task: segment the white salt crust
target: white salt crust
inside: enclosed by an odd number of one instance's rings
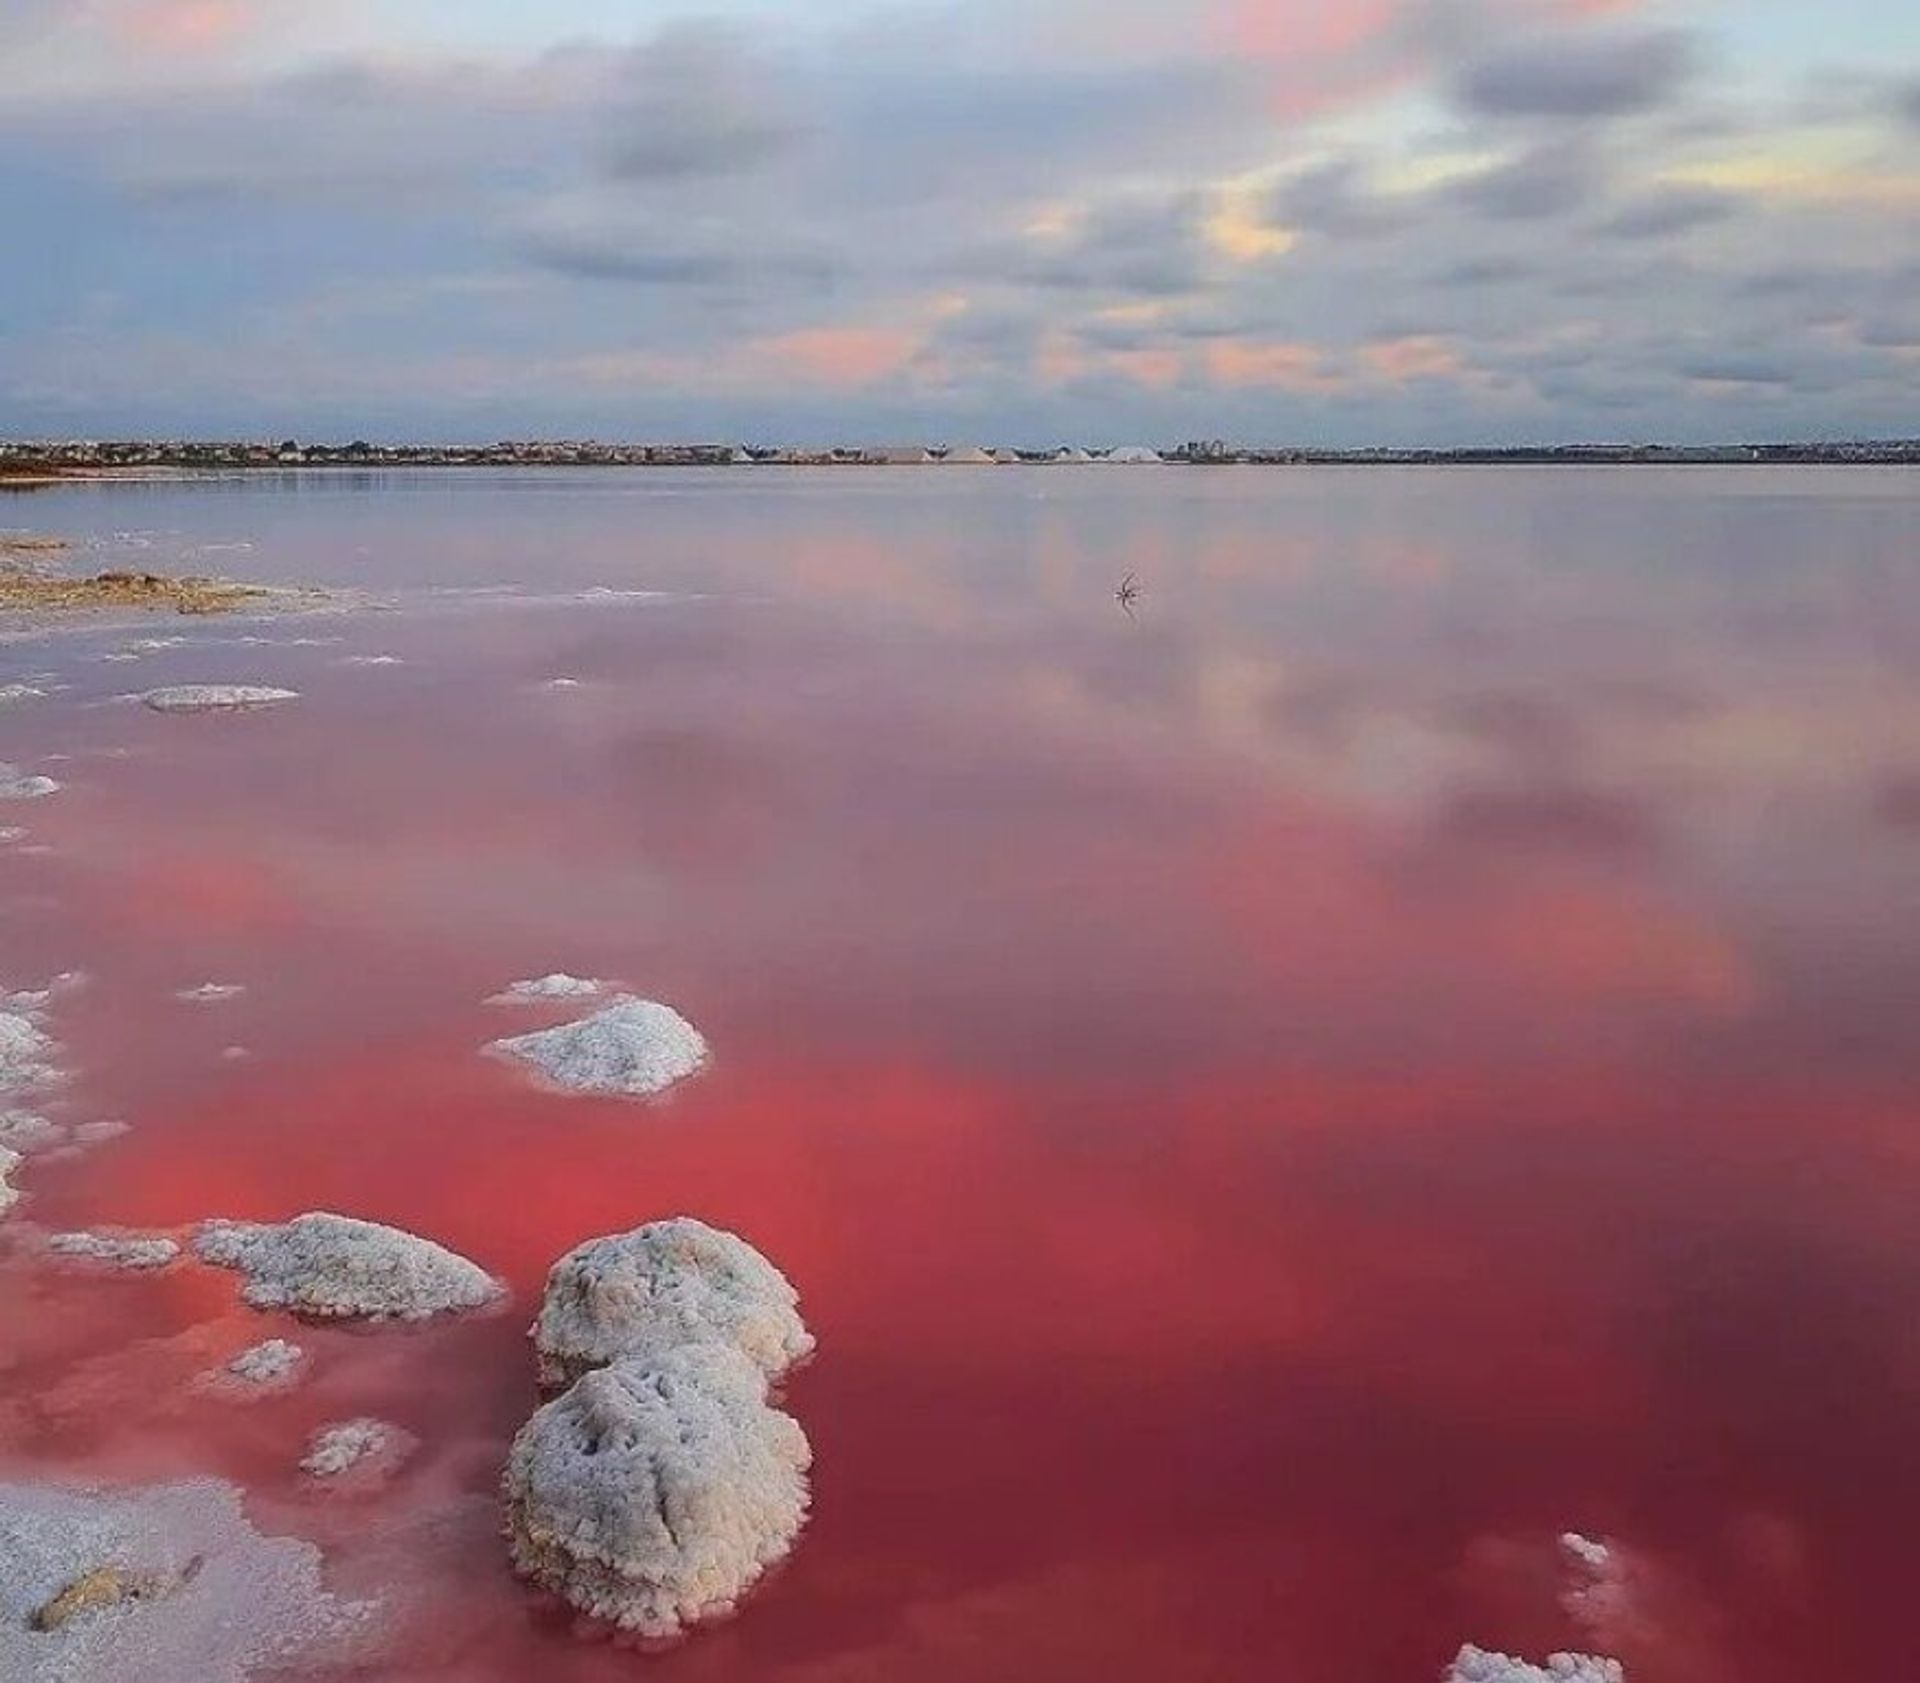
[[[491,1042],[485,1050],[528,1064],[546,1083],[562,1091],[592,1096],[651,1097],[704,1068],[711,1058],[706,1041],[694,1027],[668,1005],[623,995],[590,1016],[553,1028]]]
[[[414,1321],[445,1313],[482,1307],[501,1296],[505,1288],[474,1263],[431,1241],[391,1227],[324,1212],[309,1212],[277,1226],[217,1220],[202,1224],[193,1240],[194,1253],[205,1262],[236,1269],[245,1274],[244,1300],[258,1309],[283,1309],[315,1319],[348,1318]]]
[[[517,1571],[585,1613],[647,1638],[671,1638],[696,1621],[731,1609],[767,1568],[788,1554],[807,1514],[810,1449],[798,1422],[767,1404],[762,1371],[732,1346],[698,1343],[594,1371],[534,1414],[513,1442],[503,1485],[510,1550]]]
[[[164,713],[185,713],[262,708],[298,699],[298,691],[255,685],[205,684],[160,687],[138,697],[147,708]]]
[[[220,1003],[242,996],[246,991],[245,984],[209,982],[178,990],[172,996],[178,1001],[185,1003]]]
[[[168,1237],[81,1231],[52,1234],[46,1241],[47,1249],[56,1255],[128,1272],[152,1272],[167,1267],[179,1258],[182,1249],[177,1242]]]
[[[1441,1683],[1625,1683],[1625,1671],[1618,1660],[1574,1653],[1555,1653],[1539,1666],[1501,1653],[1484,1650],[1470,1644],[1463,1647]]]
[[[277,1385],[287,1380],[295,1373],[304,1357],[303,1348],[286,1340],[275,1338],[263,1342],[240,1352],[228,1361],[224,1369],[225,1374],[253,1386],[264,1387]]]
[[[199,1481],[111,1492],[0,1485],[0,1676],[8,1683],[245,1683],[258,1676],[328,1671],[370,1655],[378,1610],[371,1602],[342,1602],[324,1589],[319,1551],[304,1540],[262,1536],[247,1522],[237,1488],[217,1481]],[[76,1614],[46,1632],[35,1628],[36,1616],[94,1573],[112,1574],[135,1591]]]
[[[23,1161],[20,1154],[4,1146],[0,1146],[0,1215],[4,1215],[19,1200],[20,1192],[10,1184],[9,1176]]]
[[[631,1232],[587,1241],[559,1260],[550,1270],[539,1314],[531,1331],[540,1383],[549,1389],[570,1384],[587,1372],[648,1348],[711,1341],[736,1347],[771,1379],[811,1352],[815,1343],[798,1314],[798,1293],[775,1266],[744,1240],[688,1216],[649,1223]]]
[[[310,1439],[307,1452],[300,1463],[301,1470],[313,1478],[325,1480],[340,1479],[351,1473],[388,1472],[410,1452],[415,1443],[409,1434],[376,1418],[362,1417],[322,1427]]]
[[[575,977],[563,972],[555,972],[542,977],[512,982],[500,992],[489,997],[486,1003],[493,1005],[538,1004],[598,997],[608,985],[597,979]]]
[[[27,800],[41,798],[58,792],[62,785],[54,778],[26,773],[12,763],[0,762],[0,800]]]

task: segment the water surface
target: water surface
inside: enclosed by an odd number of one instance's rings
[[[0,500],[0,525],[70,535],[99,557],[364,592],[326,617],[101,626],[0,645],[0,677],[69,686],[0,710],[0,757],[62,778],[60,795],[0,812],[30,835],[0,853],[0,982],[89,973],[53,1016],[71,1055],[70,1115],[125,1117],[126,1138],[26,1170],[20,1219],[56,1228],[341,1210],[432,1234],[509,1278],[512,1314],[415,1332],[301,1332],[317,1363],[302,1389],[241,1410],[189,1395],[195,1372],[285,1325],[237,1307],[228,1275],[99,1280],[0,1256],[0,1477],[235,1476],[267,1527],[322,1539],[346,1583],[408,1579],[422,1597],[383,1678],[800,1683],[1424,1683],[1466,1639],[1523,1652],[1605,1645],[1640,1683],[1783,1683],[1884,1671],[1905,1646],[1920,1468],[1920,1039],[1920,481],[1900,472],[1060,470],[329,475],[84,488]],[[798,1284],[822,1353],[788,1393],[817,1450],[816,1513],[797,1553],[738,1619],[651,1659],[579,1642],[506,1573],[487,1496],[532,1394],[522,1330],[547,1263],[582,1237],[685,1211],[746,1234]],[[557,968],[620,979],[698,1022],[718,1063],[656,1107],[541,1094],[476,1048],[542,1018],[481,1003],[507,981]],[[312,1426],[362,1412],[399,1421],[425,1448],[383,1495],[317,1500],[292,1470]],[[1553,1538],[1567,1528],[1618,1540],[1634,1584],[1597,1633],[1567,1612]],[[244,718],[162,718],[116,698],[166,682],[285,684],[301,702]],[[172,992],[208,980],[246,984],[238,1000],[186,1006]],[[1130,570],[1147,592],[1131,616],[1112,597]]]

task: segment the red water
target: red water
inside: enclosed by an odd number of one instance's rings
[[[323,1540],[346,1587],[409,1578],[421,1595],[380,1678],[835,1683],[1426,1683],[1467,1639],[1524,1653],[1604,1645],[1639,1683],[1802,1683],[1899,1671],[1920,1501],[1920,1048],[1910,1024],[1920,989],[1920,490],[1886,477],[1246,477],[962,491],[917,477],[694,492],[635,527],[597,487],[363,487],[349,503],[291,515],[284,492],[32,504],[9,521],[103,533],[166,518],[257,541],[256,567],[316,574],[349,522],[375,552],[335,551],[340,576],[489,581],[510,534],[558,522],[579,544],[542,579],[717,590],[698,602],[424,603],[296,628],[347,640],[322,647],[192,646],[107,665],[108,634],[5,650],[8,671],[55,670],[74,690],[0,713],[0,759],[67,753],[60,796],[3,813],[51,853],[0,853],[0,940],[12,986],[77,966],[93,979],[54,1011],[75,1072],[69,1114],[128,1118],[126,1138],[21,1175],[36,1224],[164,1226],[328,1207],[426,1232],[512,1282],[507,1315],[413,1332],[299,1331],[236,1306],[233,1278],[187,1266],[151,1280],[86,1277],[0,1256],[0,1477],[228,1475],[250,1489],[261,1525]],[[522,1331],[547,1263],[581,1238],[682,1211],[742,1232],[790,1274],[822,1349],[788,1394],[817,1451],[815,1514],[795,1555],[735,1619],[657,1657],[582,1642],[507,1575],[484,1498],[532,1397]],[[652,1107],[540,1094],[476,1048],[537,1018],[480,1003],[508,980],[557,968],[618,978],[687,1012],[715,1046],[716,1069]],[[397,1420],[425,1447],[384,1494],[316,1499],[292,1470],[312,1426],[360,1412]],[[289,1331],[317,1355],[301,1389],[242,1409],[194,1396],[191,1378],[244,1344]],[[1634,1571],[1633,1604],[1596,1634],[1561,1609],[1556,1533],[1616,1538]],[[160,681],[289,682],[301,703],[245,718],[165,719],[108,699]],[[171,990],[209,979],[248,984],[230,1004],[178,1005]],[[1137,620],[1110,599],[1129,565],[1148,582]],[[349,669],[339,657],[378,649],[407,665]]]

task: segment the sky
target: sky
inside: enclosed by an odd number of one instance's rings
[[[529,436],[793,442],[1415,444],[1650,439],[1692,441],[1920,434],[1920,8],[1905,0],[722,0],[718,0],[0,0],[0,436],[187,436],[477,440]]]

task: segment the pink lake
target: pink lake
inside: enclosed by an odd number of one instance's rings
[[[409,1609],[372,1677],[418,1683],[981,1683],[1434,1683],[1461,1645],[1616,1654],[1634,1683],[1792,1683],[1894,1674],[1907,1647],[1920,1446],[1920,480],[1899,470],[1059,470],[328,475],[70,489],[0,500],[0,525],[71,537],[87,560],[327,584],[350,598],[323,615],[66,627],[0,643],[0,678],[49,692],[0,708],[0,757],[66,786],[0,812],[0,983],[87,973],[48,1013],[71,1071],[57,1114],[132,1125],[83,1155],[28,1161],[0,1237],[0,1480],[78,1482],[217,1474],[243,1485],[260,1528],[315,1539],[344,1587],[403,1582]],[[748,1236],[794,1280],[821,1350],[786,1392],[816,1451],[814,1514],[793,1556],[734,1617],[659,1655],[583,1640],[508,1573],[492,1500],[506,1444],[535,1401],[524,1333],[548,1263],[583,1238],[682,1212]],[[142,1280],[52,1268],[19,1232],[339,1210],[434,1236],[510,1282],[508,1311],[409,1331],[306,1329],[240,1305],[232,1276],[188,1264]],[[479,1052],[484,1041],[568,1016],[484,1004],[507,982],[557,969],[617,979],[699,1024],[716,1063],[655,1105],[552,1095]],[[422,1448],[383,1491],[324,1496],[295,1471],[314,1426],[364,1413],[402,1424]],[[296,1337],[315,1359],[300,1387],[242,1408],[197,1396],[195,1374],[267,1336]],[[1596,1631],[1567,1609],[1555,1538],[1569,1529],[1616,1543],[1633,1581]],[[299,701],[245,716],[160,717],[123,698],[161,684],[281,684]],[[218,1004],[172,998],[210,979],[247,990]]]

